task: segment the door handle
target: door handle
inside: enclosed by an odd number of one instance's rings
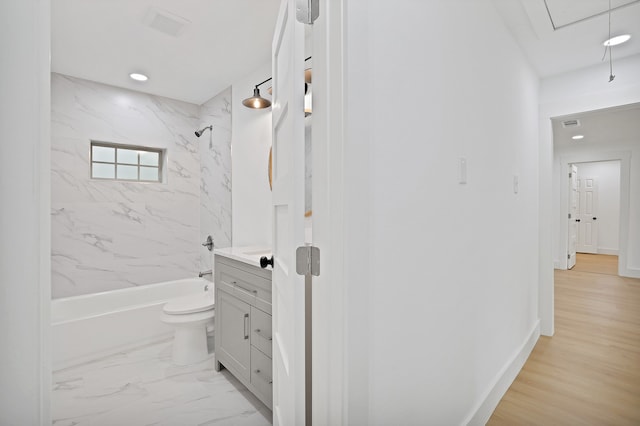
[[[575,219],[576,222],[581,222],[581,220],[579,219]]]
[[[593,221],[597,220],[597,217],[593,217],[592,220],[595,220]]]

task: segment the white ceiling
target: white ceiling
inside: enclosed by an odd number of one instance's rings
[[[52,71],[103,83],[168,97],[200,105],[227,87],[235,80],[250,73],[270,60],[271,42],[280,0],[54,0],[52,4]],[[154,10],[186,24],[176,38],[147,25]],[[149,75],[148,82],[141,83],[131,80],[128,75],[137,71]],[[247,87],[248,97],[251,93],[251,87]]]
[[[589,146],[601,146],[621,142],[636,141],[640,145],[640,104],[632,104],[623,106],[554,118],[552,122],[554,141],[554,147],[560,148],[578,144]],[[580,123],[579,127],[563,127],[562,122],[572,119],[579,119]],[[585,135],[584,139],[578,141],[572,140],[572,136],[578,134]]]
[[[52,71],[64,74],[199,104],[203,103],[227,87],[235,80],[250,73],[270,60],[271,40],[280,0],[54,0],[52,4]],[[608,15],[591,16],[608,10],[608,0],[494,0],[499,11],[533,67],[544,77],[600,63],[604,52],[602,44],[608,33]],[[640,0],[611,0],[614,10],[612,14],[612,34],[631,33],[632,40],[613,49],[613,60],[640,53]],[[156,10],[187,23],[176,38],[148,26],[149,14]],[[128,76],[133,70],[149,74],[150,80],[144,83],[133,82]]]
[[[604,52],[603,42],[608,38],[608,0],[493,0],[499,11],[531,64],[542,78],[601,63]],[[611,20],[611,35],[632,34],[631,40],[625,44],[613,47],[614,69],[615,60],[640,53],[640,0],[611,0],[612,7]]]
[[[54,0],[52,4],[52,70],[63,74],[198,104],[202,104],[230,85],[233,81],[250,73],[270,60],[271,42],[280,0]],[[530,62],[542,78],[600,63],[604,52],[603,41],[608,38],[608,0],[492,0]],[[633,105],[553,119],[554,147],[579,143],[584,145],[608,143],[640,136],[640,105]],[[627,44],[613,48],[614,59],[640,53],[640,0],[611,0],[613,9],[611,18],[612,34],[630,33],[633,37]],[[171,17],[169,26],[177,21],[185,24],[177,36],[169,35],[148,26],[155,12]],[[127,76],[134,71],[149,74],[150,80],[144,83],[135,82]],[[562,128],[561,121],[579,117],[581,124],[580,128]],[[578,132],[586,137],[578,143],[570,138]],[[247,97],[251,92],[251,87],[247,87]]]

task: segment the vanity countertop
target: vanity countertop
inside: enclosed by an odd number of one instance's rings
[[[271,257],[272,253],[270,247],[252,246],[246,247],[233,247],[214,249],[214,254],[222,256],[242,262],[253,266],[260,267],[260,259],[262,256]],[[268,269],[272,269],[270,266]]]

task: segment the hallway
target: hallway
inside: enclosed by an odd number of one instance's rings
[[[625,278],[614,275],[617,268],[617,256],[610,256],[580,254],[575,269],[567,271],[555,270],[555,334],[552,338],[541,336],[524,367],[497,407],[488,424],[495,425],[599,424],[640,425],[640,279]]]

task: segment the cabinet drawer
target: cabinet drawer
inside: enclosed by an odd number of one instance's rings
[[[270,358],[272,357],[272,316],[254,307],[251,307],[251,345],[254,346]]]
[[[261,277],[255,276],[239,269],[229,267],[225,265],[221,265],[218,282],[216,284],[220,289],[266,312],[271,313],[271,282]]]
[[[251,349],[251,383],[258,392],[267,406],[271,408],[272,404],[272,360],[253,346]]]

